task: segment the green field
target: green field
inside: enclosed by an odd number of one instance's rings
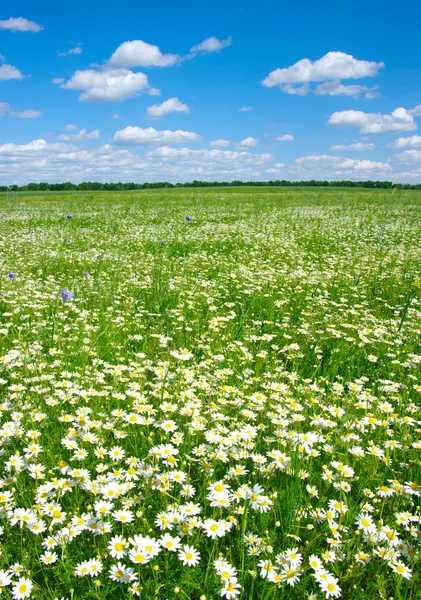
[[[0,194],[0,532],[0,585],[4,596],[19,582],[17,598],[61,599],[156,598],[160,600],[238,598],[251,600],[337,598],[358,600],[421,599],[421,464],[421,191],[250,188],[161,190],[118,193]]]

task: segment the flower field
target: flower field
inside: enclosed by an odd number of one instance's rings
[[[0,195],[0,588],[3,597],[45,599],[233,599],[421,599],[421,460],[421,191],[217,188],[209,190],[180,189],[117,193]]]

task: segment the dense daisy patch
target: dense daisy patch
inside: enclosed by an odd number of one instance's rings
[[[219,598],[321,598],[418,598],[420,593],[421,393],[421,193],[348,190],[269,190],[179,190],[132,193],[0,197],[0,591],[11,598]]]

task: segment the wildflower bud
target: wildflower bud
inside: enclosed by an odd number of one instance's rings
[[[309,524],[305,527],[308,528],[306,529],[310,531],[314,529],[314,525],[313,524]]]
[[[174,588],[174,593],[177,594],[180,592],[180,589],[177,587]]]
[[[159,565],[154,565],[154,568],[153,566],[154,571],[159,571]]]
[[[199,600],[207,600],[205,595],[201,595]]]
[[[280,527],[281,523],[278,521],[276,521],[275,526],[276,527]]]

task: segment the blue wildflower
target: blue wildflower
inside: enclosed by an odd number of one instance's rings
[[[186,222],[190,222],[191,220],[191,218],[187,216],[185,218]]]
[[[66,301],[70,302],[73,300],[74,294],[74,293],[69,291],[65,288],[62,288],[61,293],[61,295],[63,302],[67,302]]]
[[[8,276],[10,279],[14,279],[16,276],[16,274],[12,272],[10,272],[9,271]]]
[[[67,217],[67,219],[72,219],[73,218],[71,214],[68,214]]]

